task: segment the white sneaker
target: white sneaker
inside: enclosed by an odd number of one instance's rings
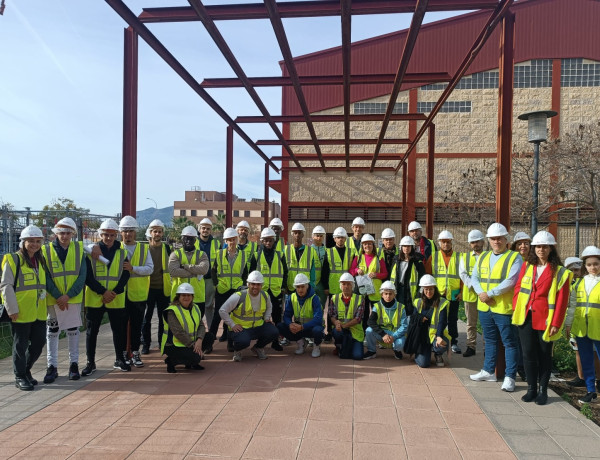
[[[513,392],[515,389],[515,379],[514,379],[507,376],[504,379],[503,386],[502,384],[501,390],[504,391],[509,392]]]
[[[470,379],[476,381],[485,381],[496,382],[497,380],[495,374],[490,373],[482,369],[479,373],[470,375]]]
[[[233,354],[233,361],[237,362],[241,362],[242,360],[242,352],[240,351],[235,351]]]
[[[295,354],[297,355],[301,355],[305,352],[306,344],[304,339],[301,339],[297,341],[297,349],[295,350]]]
[[[320,346],[318,345],[314,345],[311,355],[314,358],[320,357],[321,353],[320,350]]]

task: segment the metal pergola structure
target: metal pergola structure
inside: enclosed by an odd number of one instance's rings
[[[431,236],[433,229],[433,200],[435,141],[435,117],[495,29],[500,23],[499,83],[496,220],[510,227],[510,186],[514,57],[514,14],[509,10],[514,0],[308,0],[281,2],[266,0],[262,3],[242,4],[203,5],[200,0],[188,0],[190,6],[146,8],[137,16],[120,0],[105,0],[129,25],[124,34],[123,179],[122,214],[135,215],[136,205],[138,48],[139,36],[227,123],[226,174],[226,225],[232,225],[233,169],[233,132],[237,133],[265,162],[265,227],[269,219],[269,170],[280,171],[387,171],[403,174],[402,231],[406,230],[407,163],[423,136],[428,134],[427,171],[427,204],[426,233]],[[407,70],[426,12],[477,10],[490,10],[488,19],[453,75],[441,72],[410,74]],[[353,15],[386,14],[413,13],[396,74],[370,74],[356,75],[351,73],[351,19]],[[282,18],[308,18],[322,16],[340,16],[342,75],[299,76],[292,54]],[[200,21],[238,78],[208,78],[199,83],[149,29],[147,23]],[[284,76],[266,77],[248,76],[216,26],[217,21],[253,20],[269,19],[283,57]],[[393,114],[394,105],[403,83],[448,83],[430,113]],[[385,114],[350,114],[350,85],[382,84],[393,84]],[[311,85],[326,85],[343,89],[343,115],[311,115],[302,87]],[[243,87],[261,112],[262,116],[231,116],[207,92],[207,88],[226,88]],[[256,91],[257,87],[293,87],[302,115],[275,115],[270,113]],[[378,138],[356,139],[351,137],[350,123],[358,121],[381,122]],[[271,128],[275,136],[272,140],[252,140],[240,126],[246,123],[264,123]],[[344,123],[344,136],[339,139],[318,139],[315,123]],[[390,121],[410,122],[408,139],[391,139],[386,137]],[[305,123],[310,139],[289,139],[289,123]],[[261,148],[266,145],[282,145],[282,155],[268,157]],[[369,145],[373,154],[350,154],[350,146]],[[322,153],[320,145],[343,145],[342,153]],[[294,146],[313,146],[315,153],[310,154],[294,152]],[[381,153],[382,145],[398,145],[398,153]],[[395,167],[377,166],[377,160],[398,160]],[[370,166],[352,166],[352,160],[371,160]],[[345,166],[328,166],[327,161],[345,161]],[[319,167],[302,165],[317,160]],[[288,215],[282,207],[284,224]],[[283,133],[277,124],[284,124]],[[281,169],[274,162],[282,162]],[[422,123],[417,131],[417,121]]]

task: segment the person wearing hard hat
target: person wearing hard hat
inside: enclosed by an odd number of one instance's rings
[[[199,361],[203,358],[202,343],[205,332],[205,327],[200,308],[193,302],[194,294],[194,287],[188,283],[182,283],[177,288],[174,299],[162,314],[163,330],[161,341],[161,353],[166,355],[167,373],[176,373],[176,365],[183,364],[187,369],[204,370]]]
[[[469,357],[476,354],[477,325],[478,317],[477,303],[478,297],[472,286],[471,279],[473,268],[477,262],[483,251],[485,239],[484,234],[480,231],[475,229],[470,231],[468,235],[468,242],[471,248],[471,252],[460,253],[459,274],[463,284],[462,293],[462,297],[465,313],[467,318],[466,325],[467,332],[466,347],[463,357]]]
[[[419,281],[425,274],[424,258],[420,253],[416,252],[414,240],[409,236],[404,236],[400,241],[400,252],[392,268],[390,279],[395,288],[396,294],[396,299],[403,305],[408,316],[412,315],[413,309],[413,301],[418,297]]]
[[[326,285],[322,276],[322,269],[324,261],[326,257],[327,250],[325,244],[326,231],[322,226],[318,225],[314,227],[312,234],[312,243],[311,247],[313,251],[313,258],[315,270],[315,292],[321,302],[321,306],[324,308],[326,304],[325,286]]]
[[[431,274],[431,259],[437,249],[433,240],[423,237],[422,232],[422,227],[420,223],[416,221],[411,221],[408,226],[408,232],[415,242],[415,250],[424,256],[424,262],[426,273]]]
[[[48,312],[47,321],[47,370],[44,380],[45,384],[53,383],[58,376],[58,344],[60,331],[65,330],[68,340],[69,359],[70,365],[68,375],[69,380],[78,380],[80,376],[78,364],[79,358],[79,340],[81,321],[74,325],[65,328],[64,311],[71,310],[77,312],[77,318],[81,318],[81,307],[86,277],[86,256],[82,242],[75,242],[71,240],[77,232],[76,224],[71,218],[65,217],[57,222],[52,230],[56,237],[54,241],[43,246],[42,250],[48,269],[49,274],[60,292],[60,296],[54,297],[50,292],[46,299]],[[61,316],[60,321],[57,315]]]
[[[249,241],[250,224],[246,221],[242,221],[237,224],[236,229],[238,236],[238,240],[237,244],[239,250],[245,252],[245,259],[248,266],[249,267],[250,262],[257,249],[257,243],[253,241]]]
[[[353,292],[355,283],[354,278],[350,273],[344,273],[339,277],[340,292],[333,295],[329,304],[328,314],[334,327],[332,333],[335,340],[335,348],[334,352],[342,359],[347,359],[362,360],[364,351],[363,348],[364,334],[364,330],[362,326],[362,319],[364,312],[364,306],[365,302],[364,297]]]
[[[381,300],[375,303],[368,320],[368,326],[365,332],[367,347],[367,351],[364,355],[364,359],[371,359],[376,357],[376,351],[377,343],[383,343],[389,347],[392,347],[395,358],[400,360],[403,356],[402,351],[406,337],[406,333],[408,328],[408,321],[404,305],[396,300],[396,290],[394,284],[390,281],[384,281],[380,288]]]
[[[126,287],[132,272],[124,268],[128,253],[116,239],[120,228],[113,219],[107,219],[101,223],[98,233],[101,239],[97,247],[100,251],[102,257],[108,261],[106,265],[91,253],[86,260],[87,270],[85,295],[86,317],[86,347],[87,363],[80,376],[88,376],[94,373],[96,369],[95,361],[97,338],[104,314],[107,313],[111,327],[116,358],[113,367],[124,372],[131,371],[131,366],[125,362],[123,352],[126,348],[127,342],[127,322],[128,316],[125,307]]]
[[[600,248],[593,246],[588,246],[580,254],[584,264],[584,277],[577,287],[575,304],[570,304],[568,318],[573,318],[572,323],[566,322],[565,331],[567,337],[571,334],[575,336],[587,391],[586,395],[578,399],[581,404],[597,403],[597,383],[595,379],[599,377],[596,373],[594,367],[594,354],[600,354],[600,309],[596,308],[600,303]]]
[[[531,237],[527,233],[523,232],[517,232],[514,237],[510,249],[519,253],[523,259],[523,260],[527,260],[530,252],[531,246]]]
[[[47,276],[48,269],[41,250],[44,238],[41,230],[32,224],[22,230],[20,237],[21,242],[19,251],[4,255],[1,263],[2,275],[0,282],[0,290],[6,312],[10,319],[13,344],[12,349],[13,370],[15,377],[15,387],[23,391],[32,391],[38,382],[32,375],[31,370],[41,353],[46,342],[46,290],[55,292],[55,297],[60,297],[60,293],[53,282],[51,276]]]
[[[386,281],[390,279],[391,273],[397,258],[399,254],[398,248],[395,243],[395,234],[393,230],[389,228],[385,228],[382,232],[381,237],[383,244],[382,248],[377,248],[377,254],[379,258],[383,257],[386,267],[388,274]]]
[[[462,283],[459,274],[459,261],[461,254],[453,250],[453,234],[447,230],[443,230],[438,237],[438,242],[440,250],[434,252],[431,265],[432,274],[436,279],[441,296],[445,298],[449,301],[448,312],[448,329],[451,336],[451,349],[453,353],[463,353],[458,344],[458,309],[461,296]]]
[[[295,223],[292,227],[292,242],[286,245],[285,255],[288,267],[287,290],[289,294],[295,291],[294,281],[297,274],[302,273],[310,278],[311,286],[315,287],[315,270],[314,255],[312,247],[304,245],[303,240],[305,232],[305,227],[300,223]]]
[[[315,292],[314,288],[310,285],[308,277],[304,273],[300,273],[296,275],[294,282],[295,291],[287,298],[283,317],[283,321],[277,324],[279,334],[283,336],[290,341],[296,341],[297,347],[295,354],[300,355],[304,353],[309,338],[314,340],[314,344],[311,356],[315,358],[320,356],[320,345],[324,337],[323,316],[323,310],[319,299]]]
[[[473,269],[471,278],[472,286],[478,297],[478,312],[485,339],[485,355],[483,367],[479,373],[470,375],[471,380],[480,381],[496,381],[495,372],[497,352],[497,342],[500,337],[505,348],[505,359],[506,363],[505,380],[502,389],[506,390],[510,388],[510,382],[507,378],[514,380],[517,372],[518,357],[517,334],[511,320],[513,311],[512,304],[514,289],[523,261],[518,253],[507,248],[507,241],[508,232],[505,226],[499,223],[493,223],[488,229],[486,234],[491,250],[482,253]]]
[[[269,358],[263,348],[268,344],[276,340],[279,334],[277,327],[273,324],[271,315],[272,309],[270,299],[266,292],[261,289],[265,279],[259,271],[253,271],[248,275],[247,280],[248,289],[232,293],[219,309],[220,318],[229,326],[233,349],[233,361],[242,362],[242,350],[249,347],[252,340],[257,340],[251,350],[259,359],[263,360]]]
[[[163,325],[162,317],[164,311],[169,304],[171,289],[171,280],[168,268],[168,261],[172,250],[169,244],[163,242],[165,224],[157,218],[150,223],[148,228],[149,234],[149,250],[153,265],[153,269],[150,279],[149,287],[141,333],[142,339],[142,354],[149,354],[151,343],[151,324],[154,310],[156,306],[158,318],[158,344],[160,345],[162,339]]]
[[[353,234],[354,235],[346,239],[346,247],[350,248],[354,253],[359,253],[361,249],[361,241],[363,234],[365,226],[365,221],[360,217],[356,217],[353,221],[351,227]]]
[[[281,235],[284,229],[283,222],[278,218],[274,218],[270,221],[269,226],[275,233],[275,250],[282,253],[284,252],[286,244],[284,239]]]
[[[521,399],[525,402],[535,401],[539,406],[547,403],[547,389],[552,367],[552,343],[562,336],[561,331],[568,305],[572,272],[562,266],[556,247],[556,241],[553,235],[546,231],[540,231],[534,235],[531,244],[532,250],[522,267],[514,290],[512,323],[517,326],[523,351],[523,358],[527,379],[528,391]],[[514,380],[511,386],[514,391]],[[512,391],[509,387],[506,391]]]
[[[198,225],[199,237],[196,243],[196,249],[199,249],[205,253],[209,259],[211,268],[215,265],[216,257],[221,246],[219,241],[212,234],[212,221],[208,218],[203,218]],[[215,286],[211,276],[204,278],[205,284],[205,314],[207,325],[211,325],[215,310]]]

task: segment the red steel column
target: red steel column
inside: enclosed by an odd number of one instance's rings
[[[229,125],[227,128],[226,151],[226,214],[225,218],[226,222],[226,228],[232,227],[233,205],[232,206],[233,200],[233,130]]]
[[[408,220],[407,199],[407,162],[404,162],[402,166],[402,220],[401,225],[402,229],[402,233],[401,237],[407,235]]]
[[[433,232],[434,210],[434,181],[435,175],[434,166],[435,144],[435,126],[432,122],[428,129],[428,145],[427,168],[427,181],[426,216],[426,234],[428,238],[432,238]]]
[[[122,168],[122,215],[129,215],[136,216],[136,191],[137,169],[137,121],[138,99],[138,34],[130,27],[124,30],[124,73],[123,96],[123,145]]]
[[[265,167],[264,182],[265,180],[264,189],[264,228],[267,228],[269,224],[269,171],[270,167],[268,163],[265,163]]]
[[[287,240],[288,229],[289,201],[289,170],[285,169],[289,165],[289,161],[282,161],[281,182],[281,218],[284,228],[282,234],[285,240]],[[290,139],[290,123],[282,123],[283,134],[285,139]],[[285,111],[285,104],[284,109]]]
[[[416,219],[416,209],[415,205],[416,199],[416,184],[415,180],[416,176],[416,167],[417,163],[416,158],[416,147],[415,150],[408,158],[407,183],[407,221],[411,221]],[[409,113],[417,113],[418,89],[414,88],[409,91]],[[417,122],[413,120],[409,122],[409,139],[414,140],[417,133]]]
[[[561,59],[553,59],[552,80],[551,103],[551,110],[555,111],[558,115],[550,119],[550,139],[556,139],[560,137],[560,125],[561,93],[561,77],[562,63]],[[552,205],[550,211],[549,222],[550,220],[548,231],[554,235],[555,237],[558,236],[558,205]],[[551,164],[552,169],[550,177],[551,182],[556,183],[558,180],[558,164]]]

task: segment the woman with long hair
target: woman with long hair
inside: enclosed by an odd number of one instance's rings
[[[419,281],[425,274],[424,256],[415,250],[415,241],[409,236],[404,236],[400,242],[400,250],[391,272],[390,280],[394,285],[396,289],[396,299],[405,306],[407,315],[410,316],[413,311],[413,302],[418,297]]]
[[[517,232],[514,237],[511,245],[510,250],[518,252],[525,262],[528,258],[531,248],[531,237],[527,233],[523,232]]]

